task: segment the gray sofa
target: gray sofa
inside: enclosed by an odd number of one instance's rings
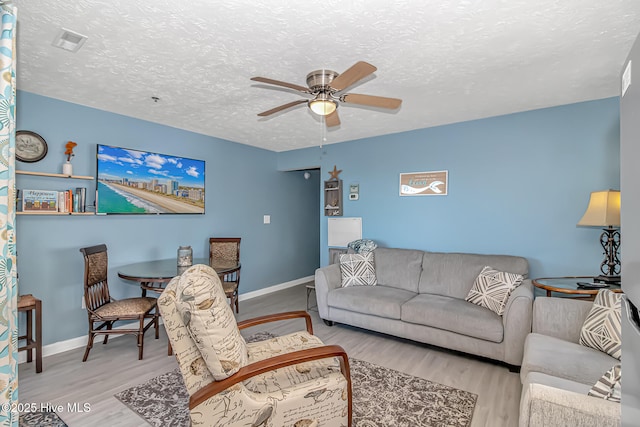
[[[526,280],[512,292],[506,305],[504,316],[500,316],[488,309],[464,300],[476,278],[485,266],[490,266],[498,270],[521,274],[526,278],[529,264],[525,258],[505,255],[490,255],[455,253],[442,253],[405,249],[377,248],[373,253],[378,286],[341,287],[341,272],[339,263],[316,269],[315,284],[319,315],[328,324],[335,322],[351,325],[437,346],[498,360],[513,366],[521,366],[525,338],[531,330],[533,291],[530,280]]]
[[[524,355],[520,373],[523,387],[521,397],[519,426],[524,427],[568,427],[572,426],[589,427],[620,426],[621,404],[586,395],[591,388],[605,372],[620,361],[605,353],[579,344],[580,330],[591,308],[592,302],[566,298],[555,298],[539,297],[534,301],[532,333],[526,338]]]

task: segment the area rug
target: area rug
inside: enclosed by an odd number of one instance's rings
[[[380,427],[384,426],[413,427],[466,427],[470,426],[477,398],[475,394],[406,374],[361,360],[350,358],[353,399],[353,427]],[[132,387],[116,394],[117,398],[154,427],[190,427],[188,406],[189,396],[178,368],[137,386]],[[247,338],[247,342],[259,341],[272,338],[276,336],[268,332],[259,332]]]
[[[36,411],[37,412],[32,412],[20,414],[19,419],[19,427],[67,427],[67,424],[63,422],[58,415],[54,412]]]
[[[353,427],[374,427],[383,426],[416,427],[437,426],[468,427],[471,423],[477,395],[406,374],[357,359],[350,359],[353,394]],[[186,427],[190,425],[188,406],[189,397],[177,367],[175,370],[161,375],[142,384],[123,391],[114,396],[153,426],[162,427]]]

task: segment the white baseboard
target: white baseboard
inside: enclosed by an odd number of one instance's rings
[[[309,282],[314,280],[314,276],[308,276],[302,278],[272,286],[262,289],[242,294],[239,295],[239,301],[242,301],[254,298],[282,290],[305,283]]]
[[[43,346],[42,352],[44,357],[53,355],[74,349],[87,346],[88,335],[86,335],[54,343]],[[262,289],[245,293],[239,295],[239,301],[243,301],[262,296],[278,291],[302,284],[314,280],[314,275],[301,278]],[[27,359],[27,352],[19,352],[18,357],[18,363],[25,363]],[[124,324],[113,329],[131,329],[131,324]],[[103,338],[99,335],[95,342],[100,342]],[[120,337],[121,335],[112,335],[109,339]],[[162,324],[162,317],[160,321]]]
[[[88,338],[88,335],[86,335],[46,345],[42,349],[43,358],[70,350],[82,347],[86,347]],[[115,330],[137,328],[137,322],[132,322],[112,328]],[[27,359],[27,352],[19,352],[18,357],[18,363],[25,363]],[[94,341],[94,345],[101,342],[104,338],[98,335]],[[109,340],[122,336],[123,335],[110,335]],[[33,357],[35,362],[35,351]],[[159,322],[163,322],[161,318]]]

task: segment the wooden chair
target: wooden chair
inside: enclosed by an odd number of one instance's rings
[[[236,313],[239,313],[239,304],[238,300],[240,277],[240,246],[241,238],[219,238],[211,237],[209,240],[209,247],[210,251],[209,258],[209,265],[215,269],[217,263],[230,263],[237,264],[237,269],[226,274],[222,277],[222,282],[225,294],[230,301],[231,306],[235,308]]]
[[[84,282],[84,298],[88,316],[89,328],[88,341],[82,362],[85,362],[93,345],[93,340],[97,334],[105,334],[103,344],[107,343],[110,334],[133,334],[137,336],[138,354],[139,361],[143,358],[143,341],[146,330],[153,325],[155,329],[155,338],[159,339],[157,299],[148,297],[140,297],[115,300],[110,296],[107,277],[108,273],[108,265],[107,248],[105,244],[93,246],[79,249],[85,259]],[[113,324],[118,321],[139,321],[139,328],[112,330]],[[145,325],[145,319],[151,320]]]
[[[227,303],[221,281],[214,269],[204,265],[195,265],[169,283],[157,302],[187,390],[190,396],[189,405],[192,426],[312,426],[341,427],[352,426],[352,395],[349,359],[344,349],[336,345],[325,345],[313,332],[311,317],[304,310],[264,316],[236,323],[232,308]],[[239,330],[270,322],[305,319],[306,329],[259,342],[246,343]]]

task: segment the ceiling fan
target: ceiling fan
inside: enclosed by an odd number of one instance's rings
[[[337,110],[339,103],[354,104],[391,109],[398,109],[402,103],[401,99],[350,93],[341,93],[342,91],[376,71],[376,67],[364,61],[359,61],[341,74],[331,70],[317,70],[310,73],[306,76],[307,87],[262,77],[252,77],[252,81],[275,85],[291,89],[313,96],[313,99],[303,99],[291,102],[257,114],[262,117],[271,115],[280,111],[302,104],[306,102],[313,113],[324,116],[327,127],[340,126],[340,121]]]

